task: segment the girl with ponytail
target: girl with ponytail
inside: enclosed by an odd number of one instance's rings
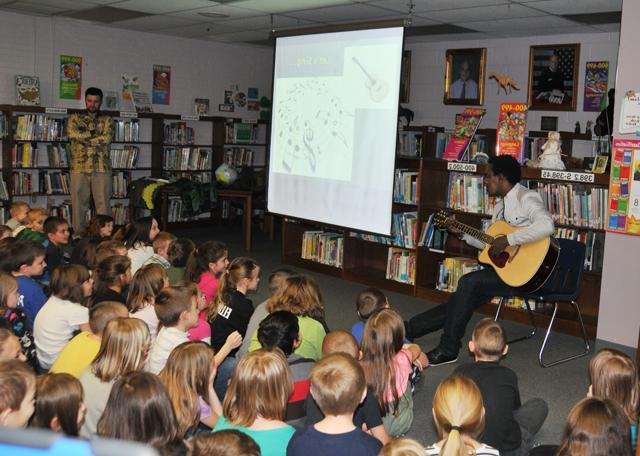
[[[487,456],[500,455],[499,451],[475,440],[484,428],[484,417],[485,413],[481,393],[477,386],[470,378],[459,375],[453,375],[443,380],[438,387],[433,400],[433,417],[441,440],[426,449],[428,455],[455,456]]]
[[[234,348],[227,356],[225,360],[218,368],[218,375],[216,379],[216,391],[221,400],[226,392],[226,382],[229,378],[235,364],[235,355],[245,336],[249,322],[254,310],[253,302],[245,296],[248,292],[256,290],[259,283],[260,268],[254,259],[239,257],[234,259],[222,273],[217,293],[209,309],[208,319],[211,331],[211,345],[217,354],[227,342],[227,338],[232,335],[237,336]]]

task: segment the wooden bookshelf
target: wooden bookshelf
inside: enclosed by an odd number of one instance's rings
[[[386,279],[387,257],[390,245],[349,236],[352,230],[346,228],[327,226],[316,222],[288,219],[283,222],[282,259],[285,263],[349,280],[413,296],[437,303],[445,302],[451,294],[437,289],[439,262],[451,256],[477,258],[477,250],[454,236],[449,236],[443,253],[435,252],[420,246],[413,250],[416,256],[415,285]],[[423,135],[420,153],[415,157],[396,155],[396,168],[416,169],[419,173],[419,193],[417,205],[393,203],[393,212],[417,211],[421,228],[431,214],[443,209],[453,213],[462,222],[481,229],[482,219],[491,218],[490,214],[471,213],[447,208],[448,204],[447,195],[450,173],[446,161],[436,158],[437,133],[443,130],[430,127],[411,127],[410,131],[418,132]],[[329,267],[300,258],[303,232],[319,230],[344,233],[344,263],[342,269]],[[601,272],[585,270],[582,288],[578,303],[581,309],[588,334],[592,337],[596,335],[601,279]],[[560,305],[554,330],[579,336],[579,327],[572,312]],[[542,178],[542,170],[522,167],[522,180],[544,182],[552,184],[569,183],[565,181]],[[524,310],[504,306],[502,318],[528,324],[530,319]],[[594,175],[594,183],[578,183],[587,188],[608,188],[609,175]],[[535,310],[537,326],[548,324],[551,315],[549,309],[542,308]],[[482,129],[477,133],[484,134],[489,152],[495,148],[495,129]],[[583,232],[604,233],[603,229],[557,223],[557,227],[571,228]],[[496,306],[488,302],[479,308],[480,312],[490,315],[495,315]],[[487,175],[488,165],[478,165],[474,175]],[[575,139],[585,139],[576,135]]]

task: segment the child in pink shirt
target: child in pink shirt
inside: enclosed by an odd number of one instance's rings
[[[189,340],[202,340],[209,343],[211,335],[210,326],[207,320],[208,308],[216,295],[220,276],[227,267],[229,263],[228,256],[228,248],[224,243],[216,241],[206,241],[192,252],[187,263],[185,275],[188,280],[197,283],[202,296],[199,295],[198,301],[199,317],[198,325],[189,331]]]

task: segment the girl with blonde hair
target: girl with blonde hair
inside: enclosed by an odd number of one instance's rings
[[[213,431],[232,429],[241,431],[253,438],[260,448],[262,456],[284,456],[289,442],[296,429],[284,423],[287,401],[294,389],[290,371],[286,359],[280,350],[261,349],[249,353],[240,359],[232,375],[228,391],[223,403],[223,413]]]
[[[459,375],[453,375],[443,380],[437,388],[433,401],[433,415],[437,430],[441,440],[426,449],[428,455],[457,456],[466,456],[470,455],[481,456],[499,455],[499,451],[476,440],[484,428],[484,419],[485,413],[481,393],[476,384],[470,378]]]
[[[166,387],[169,393],[178,424],[178,434],[182,437],[187,437],[194,434],[200,422],[212,429],[222,413],[222,406],[213,388],[213,383],[216,373],[216,367],[213,351],[205,342],[184,342],[172,351],[163,370],[159,373],[159,377]]]
[[[147,324],[152,340],[156,338],[158,323],[159,321],[154,307],[155,299],[159,292],[169,285],[166,269],[158,264],[150,264],[140,268],[133,277],[129,285],[129,291],[126,303],[128,309],[130,313],[131,317],[138,318]]]
[[[324,309],[319,287],[313,278],[305,276],[291,276],[285,278],[281,286],[267,303],[267,312],[272,313],[278,311],[288,311],[297,316],[300,332],[303,336],[299,346],[295,349],[294,353],[304,358],[318,360],[322,358],[322,343],[328,330],[324,321]],[[256,331],[250,336],[249,351],[257,350],[261,347]]]
[[[394,309],[384,308],[371,315],[365,325],[361,346],[362,356],[361,361],[368,387],[376,398],[381,412],[384,426],[389,435],[395,437],[402,435],[408,431],[413,421],[413,401],[410,380],[414,365],[421,370],[428,365],[428,361],[420,347],[414,344],[404,344],[405,334],[404,324],[401,317]]]
[[[106,405],[112,387],[116,380],[128,372],[142,370],[147,359],[151,340],[147,325],[142,321],[136,318],[116,318],[109,322],[105,327],[99,351],[91,365],[81,373],[80,380],[85,393],[86,417],[79,435],[87,438],[95,433],[97,423]]]
[[[427,452],[423,446],[418,442],[412,439],[406,438],[398,438],[392,440],[384,446],[378,456],[428,456]]]
[[[27,318],[23,310],[17,307],[19,302],[20,295],[18,291],[18,282],[14,276],[0,271],[0,326],[7,328],[12,332],[19,341],[21,351],[32,366],[36,367],[36,350],[32,332],[29,328],[27,322]]]

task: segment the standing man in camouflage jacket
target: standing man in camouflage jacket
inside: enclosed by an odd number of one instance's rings
[[[86,112],[73,114],[68,118],[67,132],[70,143],[71,157],[71,187],[73,227],[76,233],[80,233],[87,224],[86,215],[92,195],[97,214],[111,215],[110,203],[112,180],[109,151],[114,131],[114,123],[111,117],[99,114],[104,92],[97,88],[91,87],[85,91],[85,98]]]

